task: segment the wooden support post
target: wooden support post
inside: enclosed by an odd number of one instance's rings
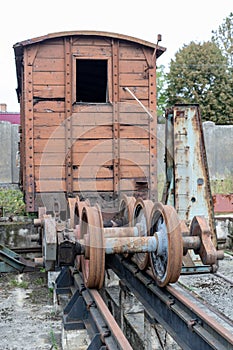
[[[119,195],[120,191],[120,136],[119,113],[119,41],[113,41],[112,48],[112,62],[113,68],[112,66],[113,76],[113,85],[112,89],[113,93],[113,185],[114,195]]]
[[[149,68],[149,109],[150,113],[154,116],[153,120],[149,120],[149,130],[150,134],[149,137],[150,159],[149,164],[149,199],[156,202],[158,201],[157,180],[157,126],[156,103],[156,63],[154,66]]]
[[[65,52],[65,66],[64,70],[65,74],[65,141],[66,163],[65,165],[66,169],[66,193],[68,197],[72,195],[73,191],[73,170],[72,144],[73,140],[72,133],[72,116],[71,118],[72,110],[72,74],[71,49],[71,45],[70,38],[65,38],[64,46]]]
[[[24,57],[25,61],[24,63],[25,67],[25,73],[24,90],[27,94],[27,98],[25,100],[25,140],[26,140],[24,153],[25,151],[25,174],[24,185],[26,196],[26,208],[27,212],[31,212],[35,211],[35,193],[34,170],[34,141],[33,118],[33,64],[37,51],[37,46],[29,46]]]

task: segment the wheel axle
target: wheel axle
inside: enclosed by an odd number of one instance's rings
[[[123,196],[119,206],[120,220],[124,225],[120,227],[104,227],[101,209],[99,205],[91,206],[88,201],[81,201],[77,198],[69,202],[70,208],[70,218],[68,227],[65,233],[65,225],[58,222],[54,225],[54,218],[45,214],[40,217],[40,221],[36,220],[35,224],[41,227],[44,233],[45,251],[47,255],[49,245],[60,266],[72,263],[83,275],[86,287],[100,289],[103,284],[105,273],[105,256],[111,254],[121,254],[126,258],[131,259],[142,271],[150,268],[158,286],[163,287],[170,283],[176,283],[181,273],[183,256],[191,249],[200,256],[203,263],[212,265],[217,264],[217,260],[224,258],[215,248],[211,239],[211,233],[204,217],[194,217],[189,230],[184,222],[180,221],[176,212],[172,206],[155,203],[149,200],[144,201],[140,198]],[[55,244],[58,244],[57,254],[54,254]],[[48,233],[50,227],[55,228]],[[51,221],[51,225],[46,224]]]

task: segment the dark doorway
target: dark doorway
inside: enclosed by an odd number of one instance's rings
[[[79,103],[85,102],[90,103],[106,103],[108,99],[107,96],[107,60],[78,59],[76,61],[76,102]]]

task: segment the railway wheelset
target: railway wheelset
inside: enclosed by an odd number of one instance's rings
[[[149,200],[145,200],[131,196],[123,195],[120,200],[116,221],[114,218],[107,223],[103,218],[103,214],[99,204],[91,205],[89,200],[80,200],[79,197],[69,199],[69,219],[65,221],[60,220],[59,215],[46,214],[46,208],[39,208],[39,218],[34,220],[34,224],[40,228],[43,251],[43,263],[48,271],[57,266],[73,266],[81,273],[86,287],[99,289],[103,286],[105,274],[105,263],[106,255],[120,254],[123,259],[128,259],[141,270],[148,270],[159,287],[163,287],[170,283],[176,283],[181,273],[183,262],[183,258],[190,250],[199,255],[203,264],[211,266],[212,271],[217,269],[218,260],[223,258],[222,252],[216,250],[211,238],[211,232],[204,216],[194,216],[189,226],[180,220],[174,207]]]

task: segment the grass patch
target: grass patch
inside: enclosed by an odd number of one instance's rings
[[[25,281],[18,281],[14,279],[10,281],[10,286],[12,287],[16,287],[24,289],[27,289],[29,285],[29,283]]]
[[[3,211],[3,216],[17,215],[22,216],[26,215],[26,208],[25,203],[23,199],[23,193],[18,189],[14,189],[0,188],[0,207],[2,207]]]
[[[37,285],[41,285],[39,286],[44,285],[46,284],[46,283],[45,279],[41,277],[38,277],[38,278],[34,280],[34,284]]]
[[[53,329],[51,329],[50,332],[50,337],[52,345],[51,349],[55,349],[58,350],[58,345],[56,341],[55,335]]]
[[[211,190],[213,194],[228,194],[233,193],[233,177],[232,175],[228,175],[228,176],[224,178],[218,177],[220,178],[212,179],[210,182],[211,186]]]

